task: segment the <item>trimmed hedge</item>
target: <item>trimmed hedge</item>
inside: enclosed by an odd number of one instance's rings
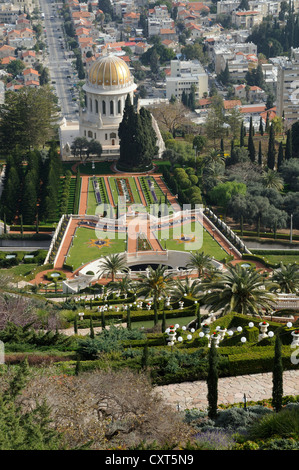
[[[264,232],[260,231],[260,237],[258,237],[258,232],[254,231],[247,231],[243,230],[243,236],[246,237],[250,237],[258,239],[260,242],[260,238],[266,238],[273,239],[275,243],[278,239],[283,240],[290,240],[290,236],[289,234],[285,234],[277,233],[276,236],[276,240],[274,237],[274,233],[272,232]],[[238,229],[233,231],[235,232],[238,236],[241,236],[241,231]],[[293,235],[293,240],[299,240],[299,236],[297,235]]]
[[[38,228],[39,232],[53,232],[55,231],[55,227],[51,225],[39,225]],[[23,225],[23,231],[26,232],[36,232],[36,225]],[[19,225],[11,225],[10,228],[10,232],[20,232],[21,230],[21,226]]]

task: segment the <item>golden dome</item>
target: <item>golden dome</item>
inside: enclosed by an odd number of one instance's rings
[[[102,57],[94,63],[91,67],[88,78],[89,83],[93,86],[101,86],[106,87],[117,86],[115,87],[128,85],[132,82],[131,74],[127,65],[120,57],[111,55],[106,56]]]

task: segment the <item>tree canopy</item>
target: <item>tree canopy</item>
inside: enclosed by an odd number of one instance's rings
[[[38,148],[42,146],[54,136],[55,130],[55,126],[58,116],[58,108],[56,102],[56,98],[48,86],[44,86],[37,89],[28,87],[24,87],[17,92],[8,91],[5,96],[5,102],[0,107],[0,151],[5,154],[10,153],[16,149],[20,151],[27,151],[32,148]]]

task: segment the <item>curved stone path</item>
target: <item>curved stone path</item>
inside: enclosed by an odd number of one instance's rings
[[[261,374],[223,378],[218,379],[218,405],[223,404],[232,404],[242,402],[245,393],[247,401],[257,401],[272,398],[272,373],[259,373]],[[164,399],[171,406],[182,409],[188,409],[197,408],[202,410],[206,410],[208,406],[207,395],[207,385],[206,381],[197,381],[193,382],[184,382],[180,384],[173,384],[162,386],[157,386],[155,389]],[[285,371],[283,375],[283,395],[299,395],[299,370],[294,370],[290,371]]]

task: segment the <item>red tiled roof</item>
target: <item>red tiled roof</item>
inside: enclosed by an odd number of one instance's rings
[[[262,113],[266,109],[265,105],[247,106],[245,105],[240,107],[240,112],[243,113]]]
[[[231,109],[238,106],[242,106],[240,105],[242,104],[240,100],[224,100],[223,103],[224,109]]]

